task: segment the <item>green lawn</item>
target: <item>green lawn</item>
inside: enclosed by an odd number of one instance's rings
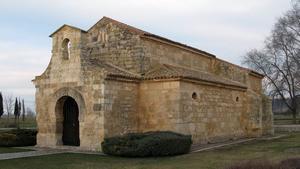
[[[7,153],[23,152],[27,151],[31,151],[33,150],[21,149],[17,148],[5,147],[0,147],[0,154]]]
[[[20,116],[19,122],[20,128],[36,128],[36,121],[35,117],[28,117],[24,119],[24,122]],[[4,118],[0,118],[0,128],[15,128],[15,120],[12,116],[10,119],[7,119],[7,117],[2,117]]]
[[[300,157],[300,133],[284,138],[272,141],[260,141],[239,145],[231,146],[216,150],[179,156],[174,157],[154,158],[124,158],[108,156],[77,154],[73,154],[69,153],[44,156],[0,161],[0,166],[6,169],[41,169],[41,165],[43,169],[221,169],[230,164],[251,159],[266,159],[274,162],[291,157]]]
[[[294,124],[293,121],[293,116],[290,114],[286,114],[288,115],[274,115],[274,124],[277,125],[287,125]],[[296,123],[299,124],[300,124],[300,117],[298,114],[296,118]]]

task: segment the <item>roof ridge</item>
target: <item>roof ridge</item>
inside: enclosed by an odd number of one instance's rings
[[[86,33],[88,32],[82,29],[71,25],[65,24],[64,24],[61,26],[48,36],[51,37],[59,31],[64,27],[66,26],[71,28],[79,30],[85,33]]]

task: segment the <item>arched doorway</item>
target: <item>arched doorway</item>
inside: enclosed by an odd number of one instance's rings
[[[68,96],[64,96],[62,99],[64,100],[62,108],[63,114],[63,131],[62,140],[64,145],[77,146],[81,145],[80,144],[79,133],[79,118],[78,120],[79,114],[79,110],[78,106],[76,102],[73,98]]]
[[[51,118],[55,120],[55,126],[53,126],[53,130],[54,134],[53,141],[48,141],[57,146],[65,145],[78,146],[82,146],[82,134],[80,126],[84,121],[85,117],[86,108],[84,99],[79,91],[72,88],[61,88],[51,95],[49,108],[49,112],[55,112]],[[72,121],[67,120],[66,114],[73,114],[75,119],[74,128]],[[67,107],[73,107],[74,110],[67,110]],[[72,138],[69,142],[67,138]],[[76,113],[70,113],[74,111]],[[70,132],[67,132],[69,128]],[[67,135],[70,134],[70,136]]]

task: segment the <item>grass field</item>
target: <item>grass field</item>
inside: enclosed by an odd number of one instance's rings
[[[20,129],[21,128],[36,128],[36,121],[35,117],[27,117],[23,122],[21,117],[19,120]],[[0,119],[0,128],[15,128],[15,119],[13,117],[8,120],[7,117],[4,117]]]
[[[6,169],[41,169],[41,165],[43,169],[120,169],[221,169],[233,163],[250,160],[251,159],[264,159],[269,160],[275,163],[283,159],[294,157],[300,157],[300,133],[294,134],[286,138],[270,141],[260,141],[239,145],[231,146],[216,150],[173,157],[153,158],[125,158],[108,156],[77,154],[68,153],[19,159],[0,161],[1,168]]]
[[[33,150],[21,149],[17,148],[5,147],[0,147],[0,154],[7,153],[23,152],[27,151],[31,151]]]
[[[274,124],[277,125],[288,125],[293,124],[293,119],[292,115],[274,115]],[[296,119],[297,124],[300,124],[300,116],[298,115]]]

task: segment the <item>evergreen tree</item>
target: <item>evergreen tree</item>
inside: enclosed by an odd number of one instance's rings
[[[15,121],[15,125],[17,125],[17,119],[19,112],[18,114],[19,110],[19,104],[17,99],[16,97],[14,111]]]
[[[18,124],[20,124],[19,120],[20,122],[20,118],[22,107],[22,105],[20,97],[19,96],[18,104],[19,102],[18,107],[18,111],[17,124],[17,128],[21,128],[19,127],[20,125]]]
[[[20,117],[22,109],[22,103],[20,97],[19,99],[19,103],[18,101],[19,104],[18,109],[19,107],[18,112],[18,119]]]
[[[1,91],[0,94],[0,119],[1,117],[2,116],[4,112],[3,107],[3,99]]]
[[[25,108],[24,99],[22,101],[22,119],[23,123],[25,120],[25,116],[26,112]]]

